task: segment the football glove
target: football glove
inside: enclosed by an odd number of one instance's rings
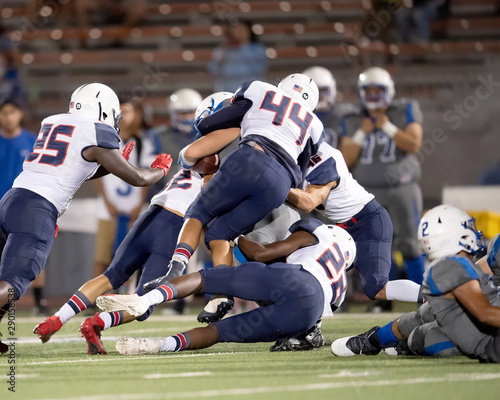
[[[170,155],[168,154],[163,153],[158,155],[151,165],[151,168],[158,168],[163,170],[164,171],[164,175],[165,177],[168,173],[172,163],[172,159]]]
[[[125,146],[121,154],[128,162],[130,154],[132,151],[136,143],[135,141],[132,141]]]

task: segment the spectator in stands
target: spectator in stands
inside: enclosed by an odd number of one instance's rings
[[[96,180],[97,189],[99,194],[97,214],[98,218],[98,227],[94,260],[94,277],[99,276],[110,265],[114,252],[126,235],[133,222],[138,218],[145,203],[148,191],[147,187],[141,188],[131,186],[112,174]],[[160,143],[157,135],[151,131],[144,117],[144,110],[142,104],[131,100],[120,105],[124,117],[120,124],[120,135],[122,148],[131,141],[137,142],[130,155],[129,162],[135,166],[147,168],[160,152]]]
[[[380,41],[384,43],[395,43],[399,41],[399,35],[397,29],[397,16],[401,11],[404,1],[404,0],[371,0],[371,6],[361,24],[361,34],[359,40],[360,44],[366,41]]]
[[[438,15],[438,9],[445,4],[445,0],[411,0],[413,1],[404,2],[406,7],[397,15],[397,23],[403,42],[410,43],[415,41],[428,42],[431,38],[431,20],[436,18]]]
[[[209,72],[215,77],[214,92],[225,91],[234,92],[238,88],[240,84],[248,80],[258,80],[265,81],[268,64],[265,47],[257,41],[257,37],[252,31],[252,27],[250,21],[236,21],[228,24],[225,30],[226,38],[226,42],[214,50],[211,61],[208,66]]]
[[[22,128],[23,112],[19,105],[11,101],[8,101],[0,105],[0,169],[2,172],[0,175],[0,199],[11,188],[15,178],[22,172],[25,157],[32,152],[36,138],[35,134]],[[46,315],[48,312],[45,299],[43,298],[44,276],[43,270],[38,278],[32,283],[35,300],[35,313],[39,315]]]
[[[9,49],[0,48],[0,104],[11,102],[17,104],[21,109],[26,109],[27,105],[27,98],[25,89],[22,83],[19,71],[15,65],[13,55],[13,54]]]

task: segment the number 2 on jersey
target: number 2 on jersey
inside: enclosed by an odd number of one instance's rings
[[[273,125],[282,126],[283,120],[291,102],[291,97],[283,96],[279,104],[273,102],[276,92],[274,91],[268,91],[265,96],[259,109],[267,110],[275,113],[275,116],[272,122]],[[296,142],[296,144],[300,146],[303,142],[307,131],[313,119],[312,115],[308,111],[302,120],[299,116],[301,106],[298,102],[294,102],[288,117],[291,120],[300,128],[300,135]]]
[[[63,141],[57,139],[57,135],[64,135],[68,137],[71,137],[75,128],[74,126],[66,125],[59,125],[55,126],[52,124],[44,124],[41,129],[38,137],[34,145],[33,152],[26,157],[26,162],[32,162],[38,159],[39,163],[51,165],[55,167],[60,166],[64,162],[69,144],[69,142]]]

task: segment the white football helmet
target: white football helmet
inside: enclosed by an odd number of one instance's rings
[[[483,233],[476,228],[475,219],[461,209],[451,205],[440,205],[430,210],[424,215],[419,224],[418,231],[418,239],[421,246],[431,260],[454,255],[462,251],[474,254],[485,247],[485,242]]]
[[[394,83],[391,76],[385,69],[378,67],[373,67],[366,70],[360,74],[357,85],[358,89],[358,94],[363,105],[365,107],[370,110],[371,109],[387,108],[391,103],[395,93]],[[375,96],[367,96],[365,88],[368,87],[379,87],[383,89],[383,93]]]
[[[327,110],[334,105],[337,92],[336,81],[331,72],[327,69],[323,67],[319,66],[313,66],[303,71],[303,74],[313,79],[318,87],[319,91],[319,97],[318,106],[317,106],[319,110]]]
[[[201,102],[196,110],[195,114],[194,129],[197,133],[195,140],[202,136],[198,128],[198,124],[201,120],[210,115],[229,104],[232,97],[234,93],[228,92],[217,92],[212,94],[207,97]]]
[[[338,226],[334,225],[326,225],[330,231],[331,234],[341,250],[346,263],[346,269],[349,269],[353,264],[356,257],[357,251],[355,242],[351,235],[344,229]]]
[[[92,83],[82,85],[75,90],[71,96],[68,113],[83,115],[102,122],[114,128],[119,132],[119,123],[122,117],[119,100],[114,91],[106,85],[99,83]]]
[[[196,90],[188,88],[182,88],[174,92],[170,97],[169,110],[172,127],[184,133],[189,133],[193,132],[194,114],[202,99],[201,95]]]
[[[319,96],[319,89],[313,79],[303,74],[295,73],[286,77],[279,82],[278,87],[284,91],[295,100],[304,105],[311,111],[315,110],[318,104]]]

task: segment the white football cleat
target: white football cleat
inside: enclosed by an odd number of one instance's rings
[[[142,315],[149,309],[150,305],[148,301],[144,298],[135,294],[130,295],[109,295],[99,296],[96,300],[96,304],[102,311],[108,312],[125,311],[134,316],[138,317]]]
[[[160,352],[161,344],[159,339],[153,338],[146,338],[124,337],[120,337],[116,343],[116,348],[119,353],[125,355],[157,354]]]
[[[347,357],[357,355],[354,353],[346,346],[347,341],[352,337],[345,337],[335,340],[331,345],[331,350],[334,355],[342,357]]]

